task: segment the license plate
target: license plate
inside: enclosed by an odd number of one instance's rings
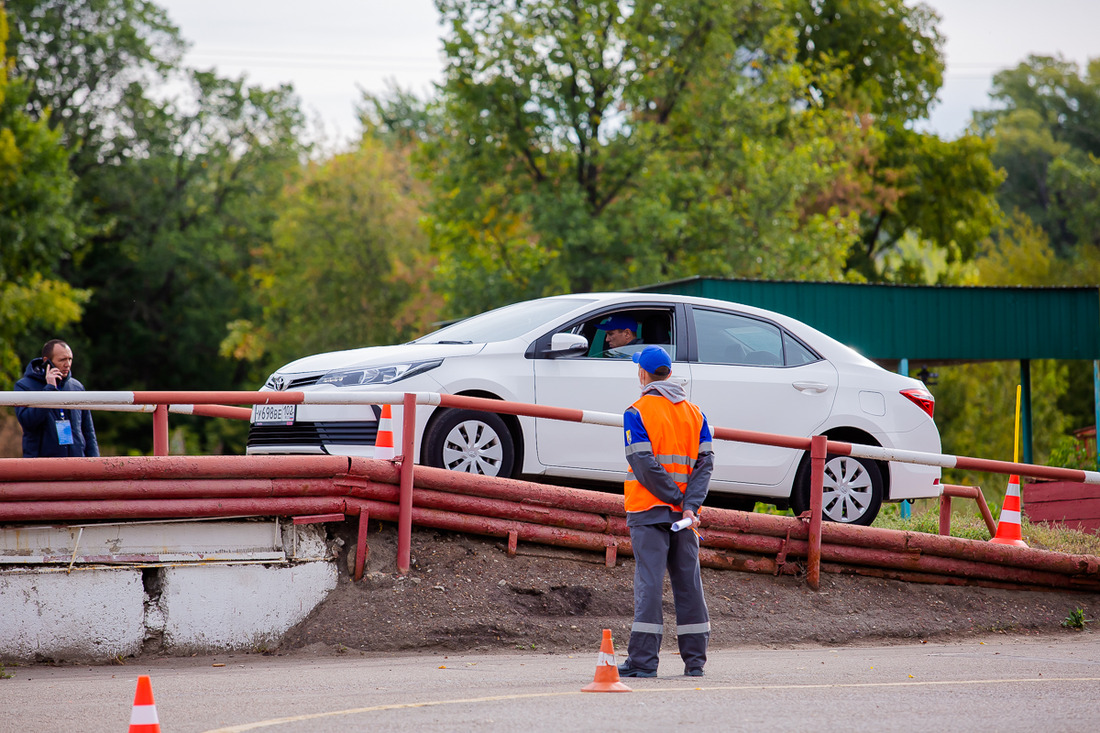
[[[291,425],[294,423],[296,414],[296,405],[290,404],[277,404],[273,405],[253,405],[252,422],[255,424],[276,424]]]

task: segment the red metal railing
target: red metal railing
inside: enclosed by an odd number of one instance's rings
[[[130,493],[139,487],[115,486],[119,499],[93,502],[77,499],[13,502],[18,495],[41,488],[37,481],[107,480],[124,481],[171,478],[175,482],[163,488],[171,495],[199,488],[180,481],[272,476],[278,462],[242,476],[227,467],[241,462],[290,458],[307,463],[314,472],[316,460],[348,461],[333,457],[207,457],[208,462],[189,464],[187,476],[171,475],[177,464],[145,464],[154,459],[0,459],[0,481],[6,482],[0,500],[0,521],[105,518],[144,516],[233,516],[243,514],[316,514],[340,512],[360,516],[360,544],[356,573],[365,555],[365,515],[371,513],[399,524],[398,569],[404,573],[410,568],[411,528],[413,520],[442,528],[477,527],[490,534],[506,531],[512,548],[519,537],[549,537],[578,546],[605,548],[609,562],[616,550],[629,548],[629,540],[610,530],[589,536],[579,527],[549,531],[545,526],[498,517],[463,514],[453,502],[444,510],[419,507],[414,483],[439,470],[414,466],[415,405],[422,404],[607,425],[621,425],[621,415],[434,393],[390,393],[343,391],[336,393],[271,392],[152,392],[0,393],[0,404],[89,406],[151,403],[165,408],[153,415],[164,423],[163,453],[167,453],[167,405],[189,404],[198,415],[201,405],[221,407],[221,403],[254,404],[403,404],[402,455],[389,466],[396,464],[397,503],[332,491],[324,480],[314,488],[321,496],[282,497],[263,494],[276,486],[244,488],[241,498],[171,498],[166,495],[148,501]],[[804,438],[718,427],[714,438],[808,450],[811,456],[811,510],[809,520],[751,515],[752,521],[734,516],[744,513],[707,509],[708,544],[724,549],[776,552],[776,561],[733,559],[728,555],[705,554],[707,564],[792,572],[784,558],[791,554],[807,557],[807,582],[816,589],[823,564],[845,563],[891,577],[954,576],[989,583],[1008,581],[1045,586],[1100,588],[1095,576],[1100,558],[1076,556],[1064,567],[1047,557],[1017,554],[1043,552],[1001,545],[929,546],[928,536],[917,533],[877,534],[892,531],[821,523],[822,470],[827,453],[1045,478],[1055,478],[1100,483],[1100,473],[955,456],[904,451],[827,440],[824,436]],[[538,492],[537,485],[520,482],[522,490],[508,500],[525,502]],[[355,475],[350,469],[335,470],[335,465],[324,464],[318,479]],[[436,480],[453,490],[464,475],[441,471],[450,478]],[[952,487],[945,495],[979,498],[964,487]],[[555,521],[564,521],[557,504],[548,510]],[[761,530],[770,522],[784,520],[770,533]],[[19,480],[37,483],[20,487],[11,485]],[[1073,576],[1069,579],[1048,577],[1050,573]],[[995,532],[987,507],[983,515]],[[482,478],[495,484],[511,480]],[[955,543],[973,541],[939,537]],[[753,530],[740,529],[747,520]],[[1005,563],[1016,569],[1006,574]],[[578,491],[544,487],[559,492]],[[302,491],[312,494],[308,483]]]

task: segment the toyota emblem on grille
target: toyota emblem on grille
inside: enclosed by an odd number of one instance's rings
[[[274,390],[281,391],[285,389],[286,383],[284,377],[277,375],[272,375],[271,380],[271,384]]]

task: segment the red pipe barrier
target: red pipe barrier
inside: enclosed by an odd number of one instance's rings
[[[972,578],[965,578],[907,571],[900,571],[881,568],[870,568],[858,566],[851,566],[835,563],[823,563],[823,570],[830,573],[855,575],[908,582],[956,586],[979,587],[1012,590],[1051,591],[1050,587],[1039,585],[1031,585],[992,581]],[[1080,590],[1087,593],[1085,589],[1073,588],[1069,590]]]
[[[617,494],[534,483],[516,479],[497,478],[474,474],[456,472],[434,467],[416,465],[416,484],[421,487],[437,489],[490,498],[500,498],[552,507],[567,506],[579,511],[626,516],[621,494]],[[391,463],[362,458],[352,458],[349,473],[352,477],[361,477],[383,483],[399,483],[399,469]]]
[[[441,393],[439,402],[440,406],[539,418],[543,418],[574,422],[584,422],[584,410],[513,402],[491,399]]]
[[[306,394],[301,391],[145,391],[133,391],[133,404],[212,404],[223,403],[229,405],[252,404],[302,404]]]
[[[339,495],[332,478],[307,478],[171,479],[47,482],[0,482],[0,503],[12,501],[56,501],[157,499],[250,498],[328,496]]]
[[[346,513],[344,497],[330,497],[215,499],[179,499],[33,502],[16,502],[0,503],[0,521],[11,522],[73,520],[102,520],[164,518],[182,518],[244,516],[290,516],[298,514]]]
[[[199,416],[214,417],[242,420],[251,420],[252,411],[251,408],[236,407],[221,405],[207,405],[199,404],[192,406],[191,414]]]
[[[413,505],[465,514],[486,516],[594,532],[628,535],[625,531],[615,532],[616,527],[603,516],[565,509],[554,510],[510,501],[467,496],[428,489],[413,488]],[[400,501],[400,488],[387,484],[365,482],[357,486],[348,487],[351,496],[395,503]],[[619,529],[626,530],[625,520],[621,520]]]
[[[349,457],[312,455],[255,455],[251,456],[189,456],[73,458],[0,458],[0,485],[7,481],[46,480],[53,481],[170,478],[230,478],[260,476],[291,477],[330,477],[347,473],[349,465]]]
[[[811,438],[807,438],[729,428],[715,427],[713,431],[713,436],[718,439],[755,444],[771,445],[809,451],[811,447]],[[849,444],[830,441],[827,448],[828,452],[847,455],[843,448]],[[840,449],[836,449],[838,445]]]
[[[997,580],[1057,587],[1094,589],[1100,586],[1096,581],[1098,557],[1074,556],[915,533],[863,529],[868,535],[888,538],[892,547],[907,547],[904,551],[825,544],[822,558],[867,566],[876,565]],[[349,512],[348,506],[370,500],[329,496],[310,498],[208,499],[199,500],[153,499],[92,501],[10,502],[0,504],[0,520],[46,521],[56,519],[179,517],[204,516],[265,516]],[[516,536],[528,539],[554,538],[554,543],[593,549],[622,548],[628,532],[621,517],[606,518],[609,532],[578,531],[569,526],[549,527],[542,524],[549,519],[566,524],[580,522],[596,528],[605,518],[568,510],[497,500],[488,500],[417,489],[418,502],[433,503],[446,509],[415,506],[413,516],[419,524],[431,518],[431,526],[468,531],[489,526],[498,537],[534,522],[461,514],[464,509],[485,512],[513,512],[538,521],[547,530],[561,529],[561,533],[539,531]],[[708,528],[705,535],[705,545],[767,553],[808,555],[807,528],[800,521],[774,516],[792,525],[792,539]],[[708,566],[789,572],[791,567],[781,561],[736,559],[704,553]],[[921,541],[931,544],[956,544],[971,551],[969,561],[923,556],[913,544]],[[1002,560],[1006,552],[1052,562],[1029,563],[1034,568],[1013,568],[973,560],[982,551],[995,560]],[[372,491],[392,499],[396,487],[377,485],[361,480],[347,489],[354,493]],[[716,509],[710,511],[718,521],[764,516]],[[357,561],[365,557],[365,538],[357,549]],[[826,536],[829,528],[849,531],[857,528],[825,524]],[[287,490],[301,490],[288,480]],[[793,537],[800,529],[802,537]]]
[[[856,565],[918,571],[934,574],[976,578],[1003,582],[1009,580],[1020,583],[1062,588],[1086,588],[1100,591],[1100,579],[1066,575],[1056,571],[1010,567],[992,563],[922,554],[919,550],[901,551],[826,544],[821,549],[822,560]],[[719,548],[800,556],[807,556],[809,548],[806,540],[734,534],[711,530],[705,534],[707,543]]]

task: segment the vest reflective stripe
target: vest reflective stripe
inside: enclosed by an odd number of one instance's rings
[[[646,394],[633,404],[641,416],[650,442],[637,442],[626,447],[627,456],[648,448],[683,493],[699,454],[703,417],[698,408],[686,400],[675,404],[663,397],[653,394]],[[630,478],[624,483],[625,506],[627,512],[643,512],[658,506],[668,506],[679,512],[680,506],[661,501],[635,479],[631,469]]]

